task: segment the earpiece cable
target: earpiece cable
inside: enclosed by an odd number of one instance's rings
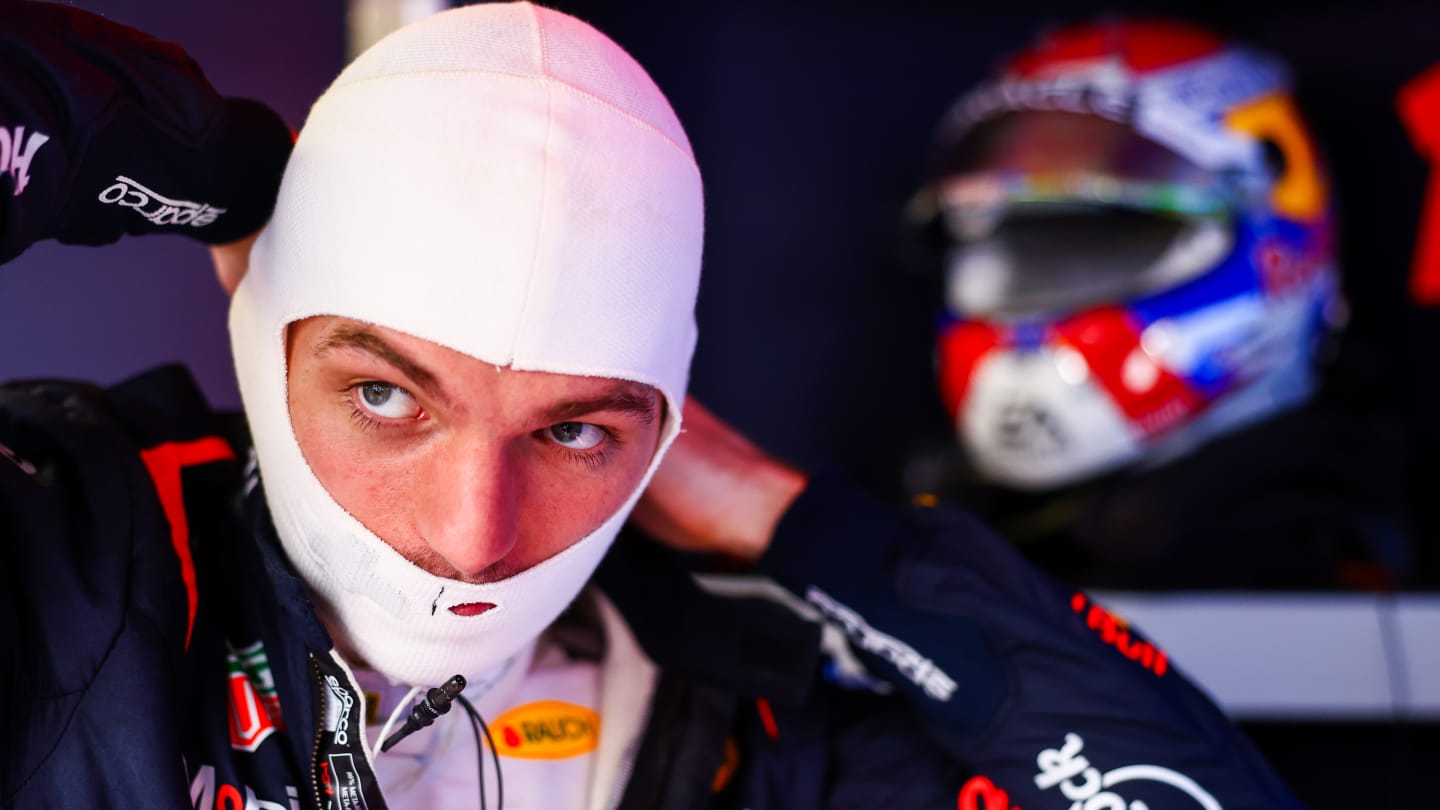
[[[498,810],[503,810],[504,804],[504,798],[503,777],[496,745],[487,723],[467,698],[460,694],[457,699],[470,718],[472,725],[472,731],[476,731],[477,754],[480,766],[480,783],[481,805],[482,810],[486,810],[483,771],[484,756],[477,729],[483,731],[486,742],[489,746],[496,774]]]

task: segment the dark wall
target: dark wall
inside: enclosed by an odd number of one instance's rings
[[[110,383],[163,362],[181,361],[192,368],[212,401],[222,407],[238,408],[239,401],[230,364],[225,319],[227,300],[217,284],[203,246],[179,237],[125,238],[120,244],[97,249],[40,244],[0,270],[0,380],[32,376],[62,376]],[[74,4],[183,45],[199,62],[214,85],[223,94],[261,98],[277,109],[291,126],[299,126],[312,101],[342,67],[344,54],[344,0],[307,0],[303,3],[263,0],[239,3],[190,3],[173,0],[92,0]]]
[[[916,447],[945,439],[948,430],[930,385],[931,330],[938,301],[939,278],[912,271],[899,241],[898,212],[923,175],[931,129],[951,100],[1042,27],[1092,17],[1108,11],[1171,15],[1206,23],[1277,52],[1294,66],[1301,100],[1331,161],[1342,211],[1342,259],[1354,316],[1337,374],[1347,396],[1376,397],[1403,409],[1430,355],[1414,342],[1403,290],[1426,172],[1393,113],[1393,94],[1404,81],[1440,60],[1440,4],[1409,2],[1036,2],[703,2],[684,5],[558,0],[556,4],[605,29],[652,71],[690,132],[707,185],[708,233],[693,390],[762,443],[803,464],[834,463],[876,490],[894,492],[902,460]]]

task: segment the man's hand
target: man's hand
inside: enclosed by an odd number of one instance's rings
[[[633,513],[634,520],[645,532],[673,547],[688,551],[721,554],[753,563],[768,547],[781,517],[808,483],[804,474],[770,456],[690,397],[683,406],[684,431],[676,440]]]
[[[9,1],[0,3],[0,226],[0,262],[12,258],[37,241],[53,238],[71,244],[107,244],[125,234],[178,233],[212,244],[230,243],[254,233],[268,219],[291,146],[290,130],[274,112],[258,102],[220,97],[192,59],[179,47],[62,3]]]

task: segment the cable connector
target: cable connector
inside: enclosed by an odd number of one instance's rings
[[[439,687],[429,689],[424,699],[415,705],[402,727],[381,743],[381,752],[388,752],[392,747],[411,734],[430,725],[440,716],[449,712],[455,699],[462,693],[466,686],[466,679],[458,674]]]

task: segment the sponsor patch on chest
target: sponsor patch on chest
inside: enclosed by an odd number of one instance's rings
[[[284,729],[276,685],[263,644],[257,641],[252,644],[239,648],[228,644],[227,658],[230,707],[230,743],[235,750],[253,751],[275,731]]]
[[[563,701],[547,700],[524,704],[511,709],[494,720],[491,727],[497,752],[502,756],[531,759],[565,759],[590,753],[597,747],[599,738],[599,714],[591,709]]]

